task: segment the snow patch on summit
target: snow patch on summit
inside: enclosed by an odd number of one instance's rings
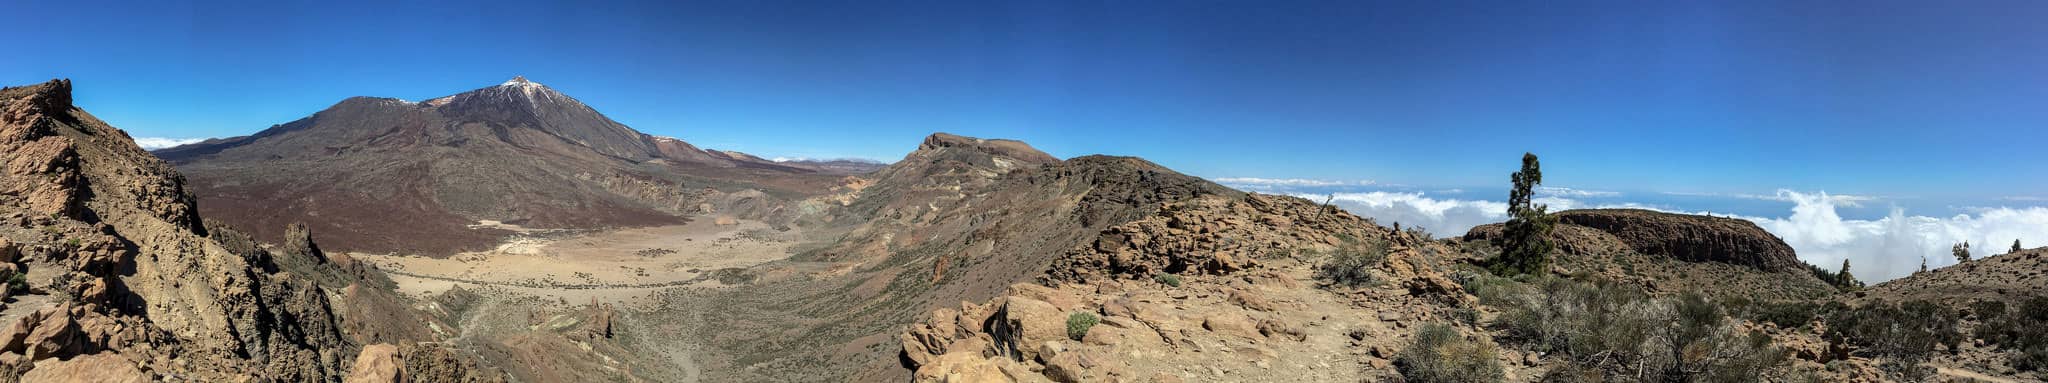
[[[514,78],[505,82],[500,84],[500,86],[510,86],[533,87],[543,86],[540,83],[531,81],[521,76],[515,76]]]

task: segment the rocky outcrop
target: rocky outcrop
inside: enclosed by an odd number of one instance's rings
[[[397,383],[406,381],[404,370],[404,362],[399,358],[397,346],[389,344],[372,344],[364,347],[355,360],[353,370],[344,381],[348,383]]]
[[[1205,198],[1166,204],[1157,216],[1109,227],[1087,247],[1072,251],[1055,263],[1050,272],[1053,277],[1070,281],[1109,276],[1143,280],[1162,273],[1174,274],[1189,273],[1226,274],[1253,268],[1263,258],[1288,255],[1303,249],[1327,250],[1342,244],[1345,238],[1381,237],[1390,232],[1350,213],[1294,198],[1253,194],[1241,199]]]
[[[1747,220],[1731,218],[1668,213],[1637,209],[1592,209],[1555,212],[1562,226],[1578,226],[1606,233],[1627,246],[1628,250],[1646,254],[1666,256],[1689,262],[1714,262],[1743,266],[1769,272],[1799,271],[1803,266],[1792,248],[1780,239]],[[1559,241],[1560,249],[1570,253],[1582,253],[1609,246],[1596,236],[1584,235],[1572,228],[1556,231],[1567,236]],[[1466,240],[1490,240],[1498,235],[1498,224],[1476,227],[1466,235]]]
[[[935,150],[941,148],[959,148],[982,152],[997,158],[1016,160],[1029,164],[1045,164],[1058,162],[1060,160],[1040,151],[1021,141],[1001,139],[984,139],[960,136],[946,133],[936,133],[927,137],[920,145],[918,150]]]
[[[302,226],[288,254],[276,255],[229,228],[204,225],[181,176],[167,164],[137,147],[127,135],[69,104],[70,82],[60,80],[34,86],[0,90],[0,159],[7,167],[0,175],[0,243],[9,259],[0,269],[33,270],[42,277],[14,281],[27,287],[13,305],[36,303],[40,306],[7,308],[25,313],[1,325],[0,368],[29,375],[0,374],[0,383],[18,376],[37,376],[119,366],[80,366],[69,360],[119,358],[133,370],[107,370],[107,376],[175,376],[184,380],[338,381],[358,346],[341,329],[330,292],[306,276],[327,275],[358,281],[376,273],[359,265],[353,270],[322,256]]]
[[[40,363],[32,370],[20,377],[22,382],[46,382],[141,383],[154,381],[154,377],[137,366],[136,362],[120,354],[109,352],[81,356],[66,360],[51,360]]]
[[[1597,229],[1613,235],[1641,253],[1665,255],[1692,262],[1716,262],[1746,266],[1765,271],[1798,271],[1802,264],[1789,245],[1750,221],[1732,218],[1667,213],[1636,209],[1597,209],[1593,210],[1571,210],[1557,213],[1560,222]]]
[[[1041,284],[1016,284],[985,304],[965,303],[932,311],[897,336],[903,362],[917,382],[983,377],[998,381],[1121,381],[1238,380],[1240,375],[1283,381],[1356,381],[1374,365],[1383,371],[1391,352],[1369,359],[1344,358],[1359,365],[1306,367],[1305,360],[1278,357],[1282,355],[1324,355],[1368,348],[1393,339],[1403,320],[1443,317],[1447,311],[1477,302],[1444,273],[1448,264],[1464,261],[1441,242],[1428,241],[1376,225],[1369,220],[1294,197],[1252,194],[1239,197],[1206,196],[1164,204],[1154,215],[1102,229],[1094,240],[1072,249],[1053,262]],[[1384,244],[1384,261],[1365,266],[1390,289],[1316,286],[1317,269],[1331,251],[1355,251],[1366,242]],[[1359,299],[1389,308],[1372,323],[1332,323],[1328,310],[1348,310]],[[1069,332],[1069,318],[1084,315],[1099,318],[1099,323],[1078,334]]]

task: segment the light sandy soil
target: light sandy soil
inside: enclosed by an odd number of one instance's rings
[[[651,294],[673,287],[711,287],[720,285],[709,273],[722,268],[742,268],[788,257],[798,235],[797,230],[778,231],[759,221],[741,220],[734,225],[717,225],[713,219],[695,219],[689,224],[617,230],[555,238],[544,235],[529,235],[513,239],[490,251],[465,253],[448,258],[350,253],[351,258],[370,262],[389,273],[401,292],[418,298],[460,285],[469,288],[489,286],[516,293],[577,303],[595,301],[628,305],[644,303]]]

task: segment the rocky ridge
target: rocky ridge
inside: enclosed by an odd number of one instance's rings
[[[51,376],[91,376],[108,381],[339,381],[362,342],[344,329],[343,308],[372,303],[367,299],[336,299],[320,281],[353,286],[373,278],[375,271],[348,267],[345,260],[325,259],[308,237],[294,241],[293,250],[278,254],[259,247],[232,229],[203,222],[181,176],[167,164],[139,148],[123,133],[70,104],[70,81],[58,80],[37,85],[0,90],[0,152],[9,153],[0,182],[0,274],[10,274],[6,295],[12,295],[0,317],[6,327],[0,334],[0,381],[32,381]],[[413,320],[386,326],[417,325]]]
[[[1448,246],[1382,227],[1342,211],[1297,198],[1254,194],[1236,198],[1214,196],[1167,204],[1156,215],[1104,229],[1094,241],[1070,251],[1054,262],[1042,284],[1017,284],[988,302],[936,309],[897,337],[915,381],[1105,381],[1168,382],[1243,379],[1254,375],[1277,381],[1351,381],[1384,377],[1394,353],[1415,321],[1448,317],[1451,307],[1473,301],[1449,276],[1448,265],[1461,262]],[[1314,275],[1325,254],[1363,241],[1388,244],[1387,258],[1371,272],[1387,284],[1368,288],[1314,287],[1325,282]],[[1067,328],[1070,316],[1086,314],[1101,319],[1078,338]],[[1377,307],[1385,310],[1362,318],[1354,314],[1359,307]]]

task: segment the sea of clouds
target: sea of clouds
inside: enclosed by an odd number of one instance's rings
[[[136,144],[146,150],[152,150],[172,147],[201,142],[206,139],[200,138],[174,138],[152,137],[133,137]]]
[[[1878,198],[1779,189],[1775,194],[1723,196],[1732,199],[1762,200],[1782,204],[1782,214],[1761,216],[1723,213],[1713,208],[1691,210],[1629,200],[1623,193],[1562,188],[1540,188],[1534,202],[1548,205],[1552,211],[1582,208],[1636,208],[1747,219],[1781,238],[1795,249],[1801,260],[1834,270],[1846,259],[1852,263],[1852,272],[1865,282],[1874,283],[1906,276],[1918,269],[1924,257],[1929,269],[1957,264],[1950,252],[1950,245],[1967,240],[1978,258],[2007,252],[2015,238],[2029,248],[2048,244],[2048,207],[1972,207],[1952,216],[1936,217],[1907,214],[1904,208],[1892,207],[1886,216],[1873,219],[1844,219],[1837,209],[1875,203]],[[1317,201],[1326,201],[1389,226],[1398,221],[1405,227],[1419,226],[1437,236],[1460,236],[1474,226],[1506,220],[1506,202],[1445,196],[1467,194],[1459,190],[1302,191],[1299,186],[1374,185],[1364,181],[1323,181],[1245,178],[1225,178],[1218,182],[1244,190],[1293,195]]]

